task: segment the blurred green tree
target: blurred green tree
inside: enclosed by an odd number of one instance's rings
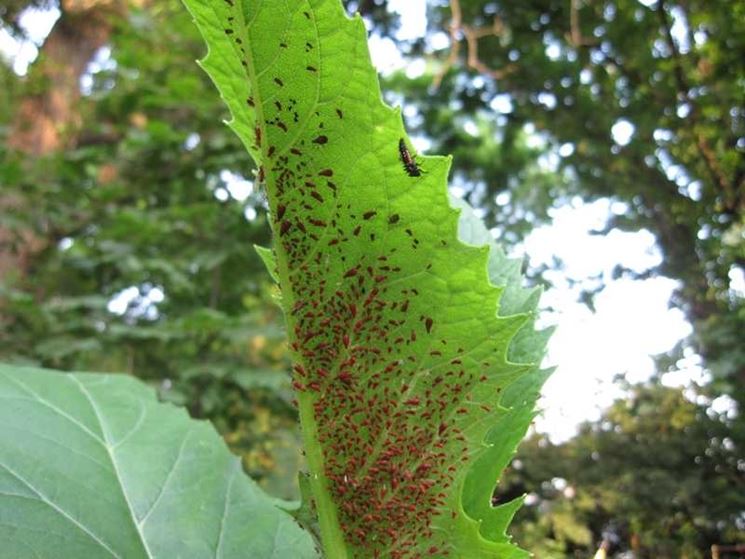
[[[280,312],[271,301],[271,286],[251,245],[269,241],[263,197],[253,178],[254,169],[233,134],[220,122],[226,115],[207,78],[193,67],[204,46],[181,3],[173,1],[142,9],[133,6],[111,19],[105,44],[91,52],[83,66],[57,58],[55,71],[69,76],[66,82],[40,80],[52,86],[38,89],[37,78],[45,75],[48,42],[26,79],[7,92],[12,107],[34,102],[44,106],[72,82],[77,92],[66,99],[65,115],[33,111],[19,120],[15,111],[7,115],[1,171],[2,199],[9,203],[2,215],[3,255],[9,259],[0,287],[0,356],[4,360],[70,369],[134,372],[160,387],[163,397],[187,405],[194,416],[211,418],[236,451],[243,453],[247,470],[284,498],[295,496],[294,477],[300,459],[286,366]],[[60,26],[70,25],[64,10],[48,41]]]
[[[682,389],[665,387],[654,380],[648,383],[627,387],[631,395],[615,402],[598,421],[582,426],[578,436],[562,444],[552,444],[545,436],[536,434],[524,441],[512,466],[505,477],[498,500],[528,492],[527,505],[518,512],[514,533],[520,544],[540,557],[589,557],[604,540],[614,553],[633,552],[636,558],[705,558],[712,544],[745,542],[742,512],[745,508],[745,476],[742,469],[743,438],[732,418],[712,411],[705,397],[699,397],[696,403]]]

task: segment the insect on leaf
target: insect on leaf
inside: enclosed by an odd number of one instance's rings
[[[535,334],[530,323],[536,297],[522,294],[511,275],[497,288],[489,279],[490,248],[463,243],[458,237],[459,211],[450,206],[446,186],[450,158],[412,156],[399,112],[383,104],[377,78],[371,64],[362,19],[346,17],[339,0],[291,1],[185,0],[211,50],[202,62],[232,112],[231,125],[263,172],[273,229],[275,259],[264,258],[276,268],[294,364],[293,372],[312,490],[327,557],[459,558],[527,556],[509,543],[503,531],[517,504],[494,509],[489,503],[495,481],[532,417],[535,395],[544,377],[536,371],[546,337]],[[510,294],[512,316],[497,312],[501,293]],[[509,360],[511,354],[528,357],[519,363]]]

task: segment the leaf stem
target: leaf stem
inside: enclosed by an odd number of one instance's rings
[[[309,479],[311,488],[315,501],[315,508],[317,512],[325,556],[331,559],[347,559],[348,555],[345,541],[340,528],[336,512],[336,506],[331,497],[328,486],[328,481],[324,475],[323,458],[320,446],[317,440],[317,432],[313,404],[313,395],[307,392],[298,394],[298,403],[303,441],[308,465],[310,471]]]

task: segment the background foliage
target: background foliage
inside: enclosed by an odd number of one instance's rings
[[[621,201],[626,211],[609,219],[606,229],[651,230],[664,257],[661,266],[639,273],[618,267],[616,276],[669,277],[680,281],[674,301],[693,324],[693,335],[659,363],[660,378],[627,389],[627,395],[570,441],[557,445],[536,434],[522,447],[499,501],[527,491],[529,504],[516,524],[519,543],[542,557],[588,556],[603,542],[614,552],[632,552],[639,557],[703,557],[710,544],[743,541],[745,429],[742,414],[718,415],[709,406],[716,396],[729,395],[739,411],[745,403],[745,305],[730,287],[732,271],[745,265],[744,61],[745,14],[739,1],[591,1],[542,0],[537,2],[430,1],[427,38],[413,41],[396,40],[397,20],[384,1],[347,2],[348,9],[362,11],[374,32],[394,39],[408,60],[425,59],[426,71],[414,80],[394,73],[383,84],[392,99],[406,99],[409,129],[431,141],[431,153],[454,153],[453,181],[485,215],[504,243],[516,245],[535,225],[550,221],[549,210],[575,197]],[[69,369],[136,372],[160,388],[163,397],[186,405],[192,415],[210,418],[243,460],[246,470],[279,497],[293,497],[300,455],[286,372],[288,366],[279,311],[272,301],[273,289],[250,245],[267,243],[268,229],[262,192],[250,186],[254,170],[232,133],[219,122],[227,114],[194,63],[203,49],[184,9],[176,1],[87,2],[64,0],[60,3],[15,1],[0,9],[3,27],[20,38],[17,16],[31,5],[63,11],[25,79],[0,63],[0,360]],[[701,355],[711,381],[705,386],[685,391],[663,387],[659,380],[688,346]],[[610,130],[621,121],[634,126],[627,144],[617,144]],[[438,50],[437,37],[451,36],[450,47]],[[542,146],[528,140],[537,134],[544,139]]]

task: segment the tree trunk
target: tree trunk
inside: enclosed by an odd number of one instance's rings
[[[25,85],[27,93],[20,101],[7,143],[8,148],[29,156],[29,161],[75,145],[80,122],[79,104],[81,97],[79,82],[94,54],[108,41],[112,27],[113,16],[123,13],[126,3],[122,0],[61,0],[62,14],[43,45],[39,59],[31,68]],[[0,280],[13,281],[23,277],[34,255],[48,243],[30,230],[10,230],[0,227]],[[20,198],[7,194],[0,196],[0,213],[18,212],[23,202]]]
[[[28,84],[31,91],[21,102],[9,141],[9,147],[31,155],[42,155],[74,145],[80,119],[77,105],[81,97],[79,81],[95,53],[109,40],[112,16],[121,12],[120,2],[113,0],[62,0],[62,15],[53,28],[43,46],[39,61],[32,67]]]

